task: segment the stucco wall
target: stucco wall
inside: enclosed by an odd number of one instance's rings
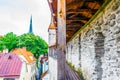
[[[49,45],[50,47],[49,47],[49,53],[48,53],[48,57],[49,57],[49,63],[48,63],[49,64],[49,80],[57,80],[57,53],[56,53],[56,47],[54,46],[53,45],[55,45],[56,42],[56,30],[55,29],[49,29]],[[51,45],[52,45],[52,46]]]
[[[85,28],[75,36],[72,40],[67,43],[67,49],[66,59],[73,64],[76,68],[80,68],[82,70],[84,78],[87,80],[120,80],[120,1],[118,0],[111,0],[111,2],[105,7],[103,11],[102,10],[91,23],[86,26],[88,27]]]
[[[56,43],[56,30],[54,29],[49,29],[49,45],[52,45]]]
[[[56,49],[54,47],[50,47],[52,48],[49,48],[49,80],[57,80],[57,56]]]

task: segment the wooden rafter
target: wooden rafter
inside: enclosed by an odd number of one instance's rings
[[[101,6],[104,2],[104,0],[96,0],[97,3]]]
[[[67,16],[69,14],[77,14],[85,12],[95,13],[97,10],[98,9],[78,9],[76,10],[68,11],[66,12]]]
[[[76,25],[68,25],[65,27],[70,28],[80,28],[82,26],[78,24],[74,24]]]
[[[72,2],[68,4],[67,3],[66,11],[68,11],[72,9],[73,10],[77,10],[75,9],[81,8],[81,9],[85,7],[87,8],[87,5],[86,4],[98,2],[95,0],[76,0]],[[100,1],[98,4],[100,5]]]
[[[76,21],[81,22],[85,24],[87,21],[88,20],[66,20],[67,24],[70,24],[71,22]]]
[[[87,22],[90,18],[84,16],[79,14],[80,15],[76,15],[73,17],[67,17],[67,20],[87,20]]]
[[[69,28],[65,31],[76,31],[78,29],[74,28]]]

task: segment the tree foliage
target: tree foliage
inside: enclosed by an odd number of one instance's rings
[[[40,37],[33,34],[28,33],[18,36],[17,37],[14,33],[10,32],[11,33],[7,33],[5,36],[1,37],[0,38],[0,50],[2,50],[6,49],[6,48],[10,51],[15,48],[19,48],[26,47],[27,49],[28,50],[32,52],[37,59],[38,59],[41,54],[43,54],[47,53],[48,49],[48,44],[41,38]]]
[[[18,38],[13,32],[9,32],[11,33],[6,33],[8,34],[4,35],[4,37],[0,37],[0,50],[3,50],[7,48],[10,52],[13,48],[14,48],[18,47],[16,46],[18,42]]]
[[[20,36],[19,37],[19,42],[17,46],[20,47],[26,47],[27,49],[28,50],[32,52],[37,59],[38,59],[41,54],[43,54],[47,53],[48,48],[48,44],[41,38],[38,36],[33,35],[35,34],[26,33],[28,34],[24,34]]]

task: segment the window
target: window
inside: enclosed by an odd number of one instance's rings
[[[5,78],[2,80],[16,80],[13,78]]]

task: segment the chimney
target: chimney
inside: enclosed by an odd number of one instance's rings
[[[4,49],[3,52],[4,53],[8,53],[8,49]]]

